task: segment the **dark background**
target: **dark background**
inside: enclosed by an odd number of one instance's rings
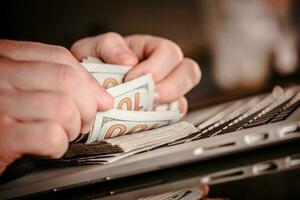
[[[269,90],[276,84],[286,85],[291,82],[299,82],[299,70],[294,75],[282,76],[273,71],[266,85],[256,90],[222,91],[215,83],[212,78],[212,70],[211,53],[207,46],[207,40],[203,32],[203,23],[207,22],[211,19],[204,15],[203,1],[195,0],[122,0],[91,0],[85,1],[81,0],[56,0],[48,1],[28,0],[26,1],[8,0],[1,2],[0,14],[1,24],[0,38],[36,41],[70,47],[73,42],[84,37],[96,35],[107,32],[113,31],[123,35],[138,34],[150,34],[168,38],[179,44],[186,56],[195,59],[200,65],[202,70],[203,76],[201,84],[196,87],[187,95],[191,109],[192,109],[217,103],[235,98]],[[294,1],[291,12],[291,19],[293,26],[298,27],[299,23],[299,1]]]

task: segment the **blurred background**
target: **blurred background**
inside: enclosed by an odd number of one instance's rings
[[[191,57],[200,64],[203,74],[203,78],[200,84],[187,95],[191,109],[214,104],[236,98],[266,91],[277,84],[286,85],[300,83],[299,68],[299,43],[300,5],[299,1],[293,0],[186,0],[128,0],[124,1],[110,0],[92,0],[86,1],[70,0],[35,1],[31,0],[23,1],[11,0],[2,2],[0,16],[2,20],[0,37],[21,40],[28,40],[37,41],[69,47],[76,40],[86,36],[95,35],[111,31],[120,33],[122,35],[137,34],[150,34],[168,38],[179,44],[186,56]]]

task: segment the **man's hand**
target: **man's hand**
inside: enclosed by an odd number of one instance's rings
[[[125,77],[125,81],[130,80],[147,73],[151,73],[156,83],[156,104],[168,103],[178,99],[180,102],[180,110],[185,113],[187,109],[187,102],[183,95],[199,82],[201,74],[198,64],[190,58],[184,58],[182,51],[175,43],[169,40],[157,37],[146,35],[134,35],[122,38],[123,37],[115,33],[107,33],[95,37],[91,37],[80,40],[73,44],[71,51],[78,60],[81,60],[86,57],[91,56],[100,58],[107,63],[135,66]]]
[[[85,71],[69,51],[62,47],[30,42],[20,42],[5,40],[0,40],[0,172],[4,170],[7,165],[23,154],[32,154],[57,158],[63,155],[68,146],[68,142],[74,140],[80,133],[87,133],[91,128],[95,114],[97,110],[107,110],[113,106],[113,99],[97,82],[89,73]]]

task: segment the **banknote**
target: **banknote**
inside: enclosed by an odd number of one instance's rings
[[[104,63],[101,59],[94,57],[89,56],[87,57],[82,59],[82,63]]]
[[[82,62],[81,64],[87,71],[91,73],[91,74],[103,87],[107,89],[108,88],[113,87],[120,84],[124,82],[124,78],[126,74],[130,71],[132,67],[128,66],[120,65],[107,64],[105,63],[94,62],[88,61],[90,62]]]
[[[158,105],[154,107],[154,111],[177,111],[179,112],[180,110],[179,105],[179,101],[178,100],[171,102],[172,103]]]
[[[99,112],[97,113],[94,121],[94,125],[91,132],[90,132],[86,143],[89,143],[127,134],[135,133],[139,131],[147,130],[152,129],[170,124],[177,121],[182,117],[181,113],[173,111],[155,111],[157,112],[151,111],[131,111],[115,109],[112,109],[106,112]]]
[[[111,64],[106,64],[102,62],[99,58],[92,57],[88,57],[83,59],[81,63],[86,70],[90,72],[103,87],[107,89],[112,88],[123,83],[124,83],[124,76],[129,72],[132,67],[131,66],[127,66]],[[156,105],[155,107],[151,107],[151,110],[156,111],[179,111],[179,107],[178,100],[170,103],[161,105]],[[154,86],[152,87],[152,83],[147,83],[149,84],[149,90],[146,86],[142,86],[143,88],[141,92],[136,93],[130,96],[134,96],[134,98],[141,102],[145,102],[139,97],[145,97],[145,95],[139,95],[142,93],[149,92],[150,96],[148,97],[150,98],[149,103],[153,100]],[[117,89],[112,89],[110,93],[114,96],[120,96],[119,89],[121,93],[125,87],[129,87],[135,84],[144,83],[138,81],[129,85],[125,85]],[[125,101],[121,102],[126,106],[129,101]],[[155,85],[152,79],[151,82]],[[115,105],[119,105],[116,102]],[[150,110],[149,106],[147,110]],[[136,111],[138,109],[132,109]],[[153,88],[153,93],[151,92]],[[137,103],[133,105],[138,105]],[[127,110],[132,110],[131,108]],[[148,81],[150,81],[147,77]],[[117,101],[119,100],[114,100]],[[144,109],[139,109],[142,110]]]
[[[114,108],[117,109],[123,110],[140,111],[150,111],[153,109],[154,95],[154,82],[152,77],[150,73],[140,77],[111,88],[107,89],[108,92],[113,96],[114,100]]]
[[[120,137],[115,137],[101,141],[96,142],[88,144],[71,144],[67,152],[64,156],[59,162],[78,164],[107,164],[138,153],[148,151],[165,145],[183,138],[185,138],[198,131],[198,129],[193,125],[185,121],[181,121],[170,125],[151,130],[146,131],[142,131],[137,134],[130,134]]]
[[[178,102],[158,106],[154,106],[154,81],[151,74],[147,74],[130,81],[124,83],[124,77],[129,72],[132,67],[119,65],[107,64],[103,63],[99,58],[88,57],[81,62],[82,66],[95,77],[100,84],[114,97],[114,109],[106,112],[98,112],[95,118],[93,127],[89,134],[80,138],[77,141],[89,143],[127,134],[139,132],[140,131],[152,129],[170,124],[180,119],[182,115],[179,113]]]

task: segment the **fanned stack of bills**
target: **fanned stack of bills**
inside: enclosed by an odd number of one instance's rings
[[[84,68],[93,75],[96,79],[114,98],[114,108],[105,112],[98,112],[94,120],[93,128],[89,133],[78,138],[75,143],[71,144],[69,150],[60,161],[61,162],[80,164],[100,164],[111,163],[124,157],[152,149],[187,136],[192,133],[198,131],[194,126],[185,122],[174,123],[180,120],[182,115],[179,111],[178,102],[174,102],[166,105],[154,106],[154,82],[151,74],[147,74],[127,82],[123,82],[125,76],[133,67],[108,64],[103,63],[99,60],[95,58],[87,58],[81,63]]]
[[[106,164],[111,163],[126,157],[139,153],[148,151],[155,148],[160,147],[169,143],[186,137],[198,130],[193,125],[183,121],[178,123],[173,124],[163,127],[152,130],[144,131],[140,132],[136,134],[127,135],[120,137],[116,137],[89,144],[72,144],[67,152],[61,160],[60,158],[60,163],[73,164]]]
[[[82,64],[85,69],[93,75],[96,79],[114,98],[114,108],[106,112],[98,112],[95,118],[93,128],[91,132],[78,140],[80,142],[84,142],[88,144],[97,141],[123,135],[156,128],[170,124],[179,120],[181,116],[176,103],[171,103],[176,106],[172,106],[164,105],[157,108],[154,107],[154,82],[150,73],[130,81],[124,83],[123,81],[126,74],[132,68],[128,66],[113,65],[111,64],[105,64],[95,58],[88,58],[83,60]]]

